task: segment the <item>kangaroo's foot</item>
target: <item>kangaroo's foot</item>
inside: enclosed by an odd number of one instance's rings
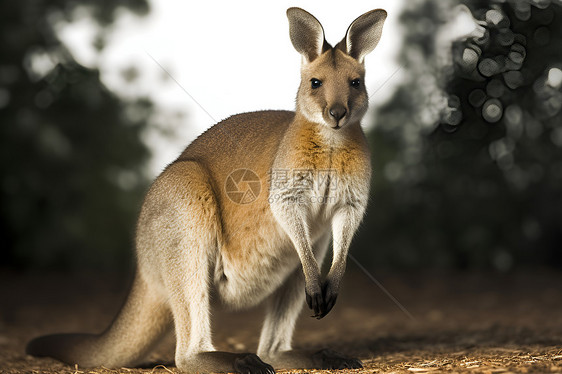
[[[233,372],[243,374],[275,374],[273,367],[260,359],[256,354],[250,353],[236,353],[216,351],[203,352],[190,356],[180,356],[176,361],[176,365],[182,372],[191,373],[231,373]]]
[[[274,374],[275,372],[272,366],[264,362],[255,354],[247,353],[249,354],[243,354],[236,358],[234,362],[234,367],[235,371],[241,374]]]

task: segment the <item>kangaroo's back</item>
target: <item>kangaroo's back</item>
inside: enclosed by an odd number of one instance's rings
[[[251,170],[261,177],[267,175],[279,146],[287,130],[295,117],[295,113],[291,111],[259,111],[234,115],[218,123],[203,133],[189,145],[175,162],[190,161],[195,161],[205,165],[215,179],[220,183],[234,170],[243,168]]]

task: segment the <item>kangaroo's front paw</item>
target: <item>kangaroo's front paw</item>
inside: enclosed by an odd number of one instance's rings
[[[318,318],[322,318],[325,314],[323,314],[325,310],[325,303],[323,294],[322,289],[318,284],[314,287],[306,287],[305,289],[306,297],[306,301],[308,306],[314,313],[312,317]]]
[[[272,366],[262,361],[258,356],[254,354],[249,353],[235,359],[234,364],[234,368],[235,372],[242,374],[275,374],[275,371]]]
[[[314,313],[312,317],[320,319],[326,316],[331,310],[335,304],[338,294],[337,287],[335,287],[333,283],[329,281],[326,281],[321,288],[319,287],[311,292],[307,287],[306,292],[306,300],[309,307]]]
[[[320,369],[330,370],[335,369],[354,369],[363,368],[362,362],[358,359],[347,357],[340,354],[331,350],[325,349],[319,351],[312,356],[315,365]]]
[[[324,309],[321,315],[316,317],[319,319],[325,316],[331,311],[335,304],[337,299],[338,293],[338,289],[331,281],[326,281],[323,286],[322,289],[324,304]]]

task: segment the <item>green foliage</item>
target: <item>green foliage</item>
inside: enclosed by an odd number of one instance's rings
[[[560,80],[562,72],[562,6],[553,1],[463,1],[481,27],[481,34],[453,42],[451,50],[452,64],[440,65],[436,39],[445,24],[454,14],[453,3],[434,0],[416,1],[402,16],[407,40],[400,59],[407,71],[406,81],[397,91],[391,101],[379,110],[378,124],[370,134],[376,175],[372,202],[365,229],[359,236],[359,242],[373,264],[386,264],[397,267],[492,268],[507,270],[515,266],[541,265],[562,266],[562,193],[562,97]]]
[[[2,175],[0,187],[0,244],[3,248],[1,258],[3,266],[18,266],[22,268],[110,268],[130,263],[134,223],[147,182],[143,169],[150,154],[140,137],[152,109],[151,101],[145,99],[134,102],[123,101],[107,90],[101,82],[98,70],[86,68],[77,63],[61,43],[54,32],[55,20],[61,17],[71,20],[79,9],[89,11],[102,26],[110,23],[116,10],[125,7],[143,15],[149,10],[146,1],[58,1],[44,2],[28,0],[0,3],[0,167]]]

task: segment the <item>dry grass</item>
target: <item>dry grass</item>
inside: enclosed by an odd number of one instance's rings
[[[346,286],[335,310],[320,322],[303,313],[298,324],[294,345],[304,348],[329,347],[362,358],[365,369],[346,371],[361,373],[535,373],[562,372],[562,274],[543,273],[502,277],[477,275],[451,276],[377,276],[416,319],[412,321],[363,275],[352,275],[347,278]],[[173,338],[168,339],[149,359],[154,363],[145,368],[91,369],[67,366],[50,359],[38,359],[23,354],[25,343],[34,336],[50,332],[77,331],[100,331],[110,321],[120,305],[127,283],[118,278],[83,276],[69,280],[62,276],[36,277],[0,276],[0,373],[62,373],[75,374],[158,373],[163,374],[180,372],[170,363],[173,356]],[[214,317],[216,346],[221,350],[252,351],[256,349],[262,311],[258,309],[244,313],[217,312]],[[280,373],[302,373],[306,371],[279,369]],[[313,370],[308,372],[317,373],[330,371]]]

